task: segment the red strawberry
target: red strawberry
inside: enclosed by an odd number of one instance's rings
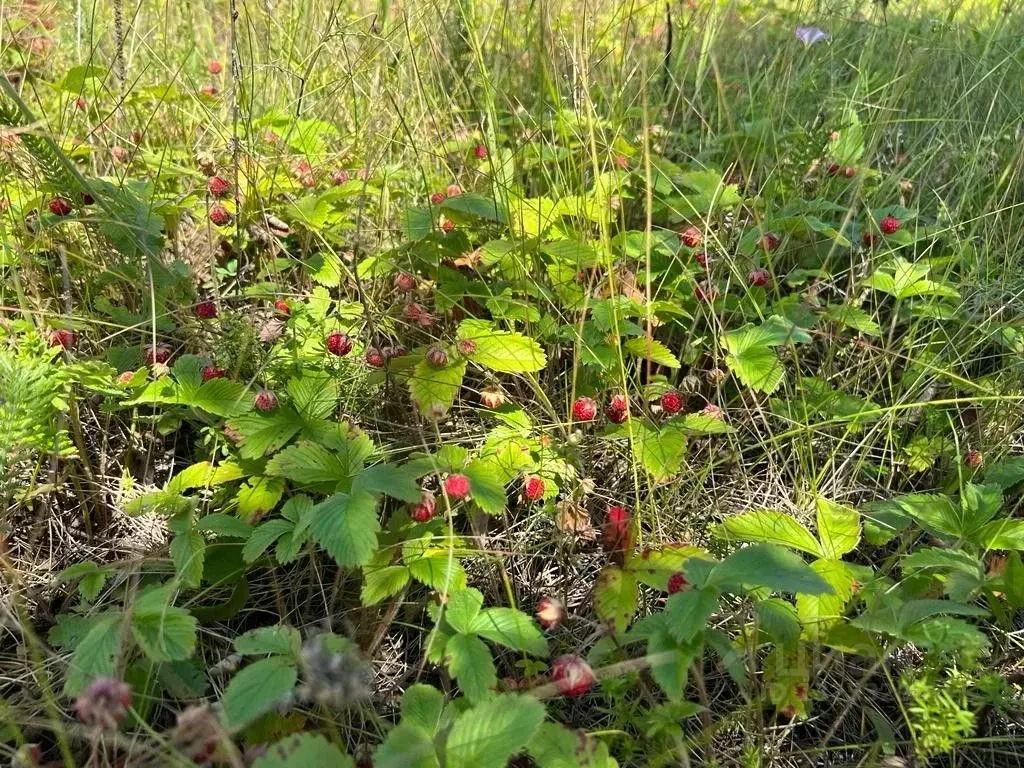
[[[226,226],[232,221],[232,217],[229,211],[222,206],[216,205],[209,211],[209,220],[216,226]]]
[[[335,187],[346,183],[349,181],[350,177],[348,172],[344,170],[339,169],[332,172],[329,177],[331,182]]]
[[[77,344],[78,338],[78,334],[72,330],[66,329],[57,329],[50,334],[50,346],[54,347],[58,346],[65,350],[73,348]]]
[[[683,572],[674,572],[668,579],[667,589],[670,594],[674,594],[686,590],[690,585]]]
[[[430,196],[430,200],[432,204],[436,205],[440,205],[446,199],[446,195],[441,192],[435,192]]]
[[[408,353],[405,347],[400,345],[386,346],[381,351],[385,359],[397,358],[406,356]]]
[[[371,347],[366,350],[364,357],[366,363],[375,368],[383,368],[386,362],[385,357],[379,348]]]
[[[780,245],[780,239],[774,233],[766,232],[760,238],[759,243],[761,248],[766,251],[773,251]]]
[[[151,365],[156,364],[166,364],[172,355],[172,350],[169,345],[161,343],[156,345],[146,345],[144,349],[144,354],[146,363]]]
[[[226,197],[230,192],[232,187],[230,182],[222,177],[214,176],[208,180],[208,190],[211,195],[218,198]]]
[[[617,155],[614,160],[616,166],[621,169],[628,169],[629,165],[629,160],[626,156],[622,155]]]
[[[60,197],[55,197],[49,201],[48,206],[51,213],[57,216],[68,216],[72,211],[72,204],[67,200]]]
[[[81,197],[81,201],[84,206],[89,206],[94,204],[95,200],[91,194],[87,193],[82,193]]]
[[[676,391],[669,391],[662,395],[660,402],[661,406],[666,413],[671,414],[677,414],[682,408],[682,398]]]
[[[532,501],[536,501],[542,499],[545,493],[545,484],[543,479],[538,476],[531,476],[526,479],[524,490],[526,498]]]
[[[85,111],[88,105],[86,99],[80,96],[76,98],[74,103],[76,108],[81,111]]]
[[[448,476],[444,482],[444,489],[446,494],[452,499],[459,500],[464,498],[470,494],[470,483],[468,477],[462,474],[457,473]]]
[[[474,152],[475,156],[479,159],[486,159],[488,156],[488,152],[487,148],[482,144],[480,144],[475,147]]]
[[[210,365],[211,366],[204,366],[201,371],[201,376],[203,381],[209,381],[213,379],[225,377],[227,373],[225,369]]]
[[[286,315],[290,315],[290,307],[287,301],[283,299],[278,299],[274,305],[275,309],[282,314]]]
[[[427,362],[436,367],[442,367],[448,364],[448,354],[443,348],[438,345],[433,345],[426,351],[425,356]]]
[[[609,554],[620,554],[626,549],[631,547],[632,539],[630,528],[630,522],[631,516],[629,510],[620,506],[609,506],[605,523],[602,529],[601,540],[604,551]]]
[[[862,243],[864,247],[871,247],[875,244],[877,237],[873,232],[866,231],[862,233]]]
[[[212,84],[208,84],[203,86],[199,91],[204,95],[210,97],[216,97],[218,93],[218,89]]]
[[[714,301],[718,296],[719,292],[717,286],[713,283],[709,281],[703,281],[694,286],[694,296],[698,301],[710,303]]]
[[[553,663],[551,669],[551,677],[559,693],[566,696],[574,697],[582,695],[592,686],[596,679],[593,670],[585,660],[575,655],[564,655],[557,658]]]
[[[423,491],[420,502],[413,506],[410,515],[413,520],[418,523],[425,523],[432,519],[435,515],[436,505],[433,494],[428,491]]]
[[[690,226],[680,234],[680,238],[683,244],[688,247],[693,248],[699,247],[703,241],[703,235],[701,231],[694,226]]]
[[[446,233],[448,233],[454,230],[455,226],[454,222],[445,218],[440,228]]]
[[[617,424],[624,423],[628,417],[628,400],[624,395],[620,394],[613,395],[606,410],[606,414],[609,420]]]
[[[135,372],[131,370],[128,370],[123,372],[117,377],[116,382],[121,385],[126,385],[131,383],[134,379]]]
[[[748,275],[748,282],[751,286],[760,287],[766,285],[770,282],[771,276],[769,272],[762,268],[755,268],[750,271]]]
[[[694,254],[694,259],[700,266],[705,267],[707,266],[708,258],[708,253],[704,250]]]
[[[477,342],[471,339],[462,339],[457,342],[457,348],[460,354],[465,357],[470,357],[477,351]]]
[[[543,629],[552,629],[557,627],[564,619],[565,615],[565,611],[564,607],[560,601],[552,597],[545,596],[540,599],[535,615]]]
[[[855,176],[858,170],[854,167],[850,166],[844,169],[844,174],[847,178],[851,178]]]
[[[263,389],[254,397],[254,406],[256,410],[263,412],[270,412],[275,410],[278,405],[278,398],[271,390]]]
[[[195,314],[201,319],[211,319],[217,317],[218,311],[216,304],[212,301],[201,301],[195,307]]]
[[[411,321],[417,321],[421,315],[425,312],[424,308],[418,303],[413,302],[406,305],[403,309],[402,313],[404,318]]]
[[[461,195],[463,191],[461,187],[457,184],[452,184],[447,187],[446,192],[447,197],[455,197]]]
[[[841,166],[836,163],[830,163],[827,167],[826,171],[828,175],[833,176],[837,175],[841,170]]]
[[[413,291],[416,287],[417,283],[416,278],[408,273],[402,272],[397,275],[394,282],[395,287],[401,292],[406,293]]]
[[[979,468],[983,462],[983,457],[982,453],[973,449],[968,451],[964,454],[963,461],[968,468],[975,469]]]
[[[584,422],[591,421],[596,418],[598,406],[596,402],[591,398],[583,396],[577,399],[574,403],[572,409],[574,420]]]
[[[881,219],[879,223],[879,227],[882,233],[886,235],[891,235],[900,229],[901,223],[898,219],[893,216],[889,215]]]
[[[208,72],[212,75],[218,75],[222,73],[223,69],[221,62],[217,60],[209,60],[207,67]]]
[[[330,353],[340,357],[349,354],[353,347],[353,343],[347,334],[339,332],[334,332],[327,337],[326,346]]]

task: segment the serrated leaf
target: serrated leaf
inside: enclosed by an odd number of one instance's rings
[[[673,594],[667,600],[664,612],[664,621],[667,631],[677,642],[688,643],[705,629],[707,620],[718,607],[718,598],[716,593],[709,589],[694,589]]]
[[[238,516],[244,520],[253,520],[258,519],[272,512],[283,495],[285,483],[283,479],[274,477],[260,476],[251,479],[240,486],[236,494],[237,510]]]
[[[386,738],[374,751],[372,765],[376,768],[436,768],[440,767],[431,735],[419,728],[407,723],[403,720],[387,734]]]
[[[793,645],[799,639],[800,631],[800,622],[797,615],[797,610],[793,605],[778,598],[769,598],[757,602],[755,608],[761,629],[778,645]]]
[[[722,343],[727,351],[726,364],[743,384],[757,391],[767,394],[773,393],[783,381],[784,369],[766,334],[758,327],[749,326],[723,334]]]
[[[544,707],[537,699],[516,695],[503,695],[491,698],[463,713],[453,725],[445,745],[445,765],[449,768],[503,768],[510,757],[520,751],[531,739],[544,718]]]
[[[422,416],[436,418],[444,415],[452,406],[462,384],[466,368],[466,360],[458,360],[444,367],[435,367],[425,360],[418,362],[409,377],[408,382],[411,397]]]
[[[680,421],[682,429],[688,432],[700,435],[710,435],[731,433],[736,430],[727,424],[723,419],[709,414],[697,412],[685,415]]]
[[[483,603],[483,595],[476,588],[468,588],[449,593],[444,615],[446,620],[451,627],[460,632],[472,634],[471,626],[474,620],[479,614]]]
[[[506,496],[500,468],[494,465],[490,460],[480,459],[475,459],[464,468],[463,472],[469,479],[472,500],[486,513],[494,515],[500,514],[505,510]]]
[[[829,321],[852,328],[868,335],[877,336],[881,334],[881,329],[879,325],[865,309],[850,305],[830,305],[826,307],[825,316]]]
[[[597,578],[594,595],[595,610],[599,618],[610,626],[613,631],[623,631],[628,626],[636,612],[639,595],[636,577],[631,573],[611,564],[602,569]]]
[[[498,331],[487,321],[470,319],[460,323],[457,334],[460,340],[469,340],[474,342],[477,348],[468,356],[470,360],[498,372],[511,373],[523,373],[539,371],[546,366],[546,356],[539,343],[532,339],[516,332]]]
[[[629,429],[632,435],[631,445],[633,454],[647,472],[657,482],[664,481],[676,475],[680,470],[687,446],[687,438],[680,422],[667,422],[658,427],[637,419],[629,421]]]
[[[736,551],[711,570],[709,582],[727,589],[741,587],[766,587],[774,591],[798,594],[827,594],[833,591],[832,587],[795,554],[781,547],[770,544],[754,544]]]
[[[541,630],[533,618],[527,614],[512,608],[504,607],[494,607],[481,610],[471,621],[468,628],[469,632],[506,647],[536,656],[547,656],[548,652],[547,642]]]
[[[253,529],[242,550],[242,558],[247,563],[253,563],[280,537],[293,529],[293,523],[287,520],[277,518],[265,522]]]
[[[787,514],[773,510],[756,510],[727,518],[719,527],[720,534],[726,537],[743,541],[776,544],[800,550],[816,556],[822,556],[822,551],[819,542],[807,528]]]
[[[636,358],[643,360],[649,360],[655,364],[673,368],[679,368],[681,364],[676,356],[661,342],[657,340],[644,338],[633,338],[625,342],[624,349]]]
[[[265,753],[257,758],[252,764],[252,768],[354,768],[354,761],[337,747],[329,742],[321,735],[313,733],[300,733],[291,735],[269,747]]]
[[[252,663],[236,674],[228,685],[222,700],[222,705],[226,722],[229,727],[236,728],[243,727],[271,709],[294,689],[298,678],[297,669],[292,661],[282,656],[273,656]]]
[[[495,200],[476,193],[470,192],[447,198],[441,205],[441,210],[454,221],[472,223],[474,219],[481,219],[501,223],[505,222],[505,217]]]
[[[796,599],[796,609],[806,637],[812,640],[820,639],[841,618],[845,605],[851,596],[854,577],[845,564],[837,560],[823,560],[812,562],[811,568],[825,580],[833,589],[833,593],[813,595],[809,594],[799,594]]]
[[[339,381],[329,374],[322,372],[305,372],[302,376],[288,380],[287,389],[293,405],[301,416],[310,421],[327,418],[335,411],[340,392]]]
[[[365,606],[369,606],[391,597],[402,591],[409,582],[410,574],[410,569],[404,566],[368,567],[364,568],[364,578],[360,597],[361,603]]]
[[[181,578],[184,585],[190,587],[198,587],[202,578],[206,544],[205,539],[198,531],[186,531],[177,534],[172,541],[170,547],[170,554],[176,570]]]
[[[206,533],[211,533],[224,538],[248,539],[253,531],[253,527],[244,521],[236,517],[222,513],[212,513],[199,519],[196,524],[196,530]]]
[[[76,696],[97,677],[113,677],[115,670],[114,656],[118,653],[121,643],[121,636],[118,630],[123,617],[118,612],[101,616],[93,622],[91,627],[78,641],[70,661],[65,680],[64,691],[68,696]]]
[[[652,678],[671,701],[678,701],[682,699],[688,679],[688,671],[696,655],[696,650],[675,640],[665,626],[648,636],[647,655],[651,660],[650,673]]]
[[[497,682],[496,672],[489,649],[478,637],[460,632],[450,638],[445,648],[448,669],[456,680],[461,690],[472,703],[486,698]]]
[[[411,503],[416,503],[420,501],[422,493],[418,480],[418,475],[415,468],[402,467],[391,464],[378,464],[364,469],[356,476],[352,487],[353,491],[361,490],[374,494],[384,494]]]
[[[860,516],[856,510],[826,499],[820,496],[815,496],[818,535],[821,545],[821,557],[828,559],[838,559],[855,548],[860,539]]]
[[[316,506],[310,529],[313,537],[340,565],[349,567],[365,565],[376,551],[380,526],[377,515],[377,502],[373,496],[364,492],[350,494],[335,494]]]
[[[349,467],[346,458],[328,450],[319,444],[308,440],[304,440],[285,448],[274,455],[267,464],[265,471],[270,476],[283,477],[299,485],[337,485],[349,479]]]
[[[276,624],[247,631],[234,639],[235,650],[239,653],[245,655],[255,655],[274,654],[284,656],[297,662],[301,649],[302,641],[300,633],[296,628],[286,625]]]
[[[245,459],[258,459],[281,448],[303,428],[303,420],[294,410],[285,406],[280,406],[272,413],[249,413],[230,420],[228,425],[239,433],[240,456]]]
[[[194,394],[181,404],[197,408],[220,417],[227,418],[246,412],[250,406],[249,394],[247,388],[243,385],[225,378],[217,378],[203,383]]]
[[[133,607],[131,629],[137,643],[152,661],[178,661],[191,657],[196,643],[197,620],[187,610],[171,605],[172,585],[149,589],[137,598]]]
[[[424,584],[436,590],[444,592],[463,589],[466,585],[466,576],[464,568],[457,558],[451,557],[444,551],[437,551],[436,555],[410,558],[405,561],[411,576]]]

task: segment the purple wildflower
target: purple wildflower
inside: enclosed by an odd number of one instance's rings
[[[822,29],[815,27],[797,27],[795,30],[795,36],[807,47],[823,41],[831,41],[831,35]]]

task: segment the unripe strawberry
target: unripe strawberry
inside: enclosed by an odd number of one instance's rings
[[[624,155],[615,155],[614,162],[617,167],[621,169],[628,169],[629,165],[629,159]]]
[[[463,474],[456,473],[448,476],[444,482],[444,490],[448,497],[455,500],[459,500],[464,498],[470,494],[470,486],[469,479]]]
[[[263,389],[254,397],[254,405],[255,409],[261,412],[270,412],[275,410],[278,405],[278,398],[271,390]]]
[[[435,497],[428,491],[423,491],[420,502],[414,505],[410,511],[410,515],[413,520],[418,523],[426,523],[434,517],[436,509]]]
[[[394,358],[405,357],[408,353],[405,347],[400,345],[386,346],[381,351],[384,357],[389,360]]]
[[[538,602],[536,613],[537,620],[544,629],[554,629],[564,620],[565,614],[565,610],[563,604],[558,600],[552,597],[544,596]]]
[[[375,368],[383,368],[386,362],[386,359],[381,350],[375,347],[371,347],[366,350],[364,357],[366,363]]]
[[[699,229],[691,225],[680,234],[680,238],[683,244],[688,247],[693,248],[699,247],[703,241],[703,234]]]
[[[150,365],[157,364],[164,364],[168,362],[172,354],[172,350],[170,346],[166,344],[161,343],[156,345],[146,345],[144,349],[144,356],[146,363]]]
[[[203,382],[218,378],[222,378],[226,376],[226,371],[225,369],[210,365],[211,366],[204,366],[201,370],[201,375]]]
[[[703,281],[694,286],[694,296],[699,302],[712,303],[719,295],[718,287],[713,283],[709,281]]]
[[[353,347],[353,342],[347,334],[339,332],[334,332],[327,337],[326,346],[330,353],[340,357],[349,354]]]
[[[446,197],[444,193],[440,192],[436,192],[430,195],[430,202],[435,205],[439,205],[445,201]]]
[[[837,175],[842,169],[840,165],[836,163],[830,163],[827,167],[826,171],[828,175],[833,176]]]
[[[195,307],[195,314],[201,319],[211,319],[217,317],[218,311],[216,304],[212,301],[201,301]]]
[[[223,66],[219,60],[210,60],[207,65],[208,72],[212,75],[217,75],[221,74],[223,70]]]
[[[780,240],[773,232],[766,232],[760,238],[759,243],[761,248],[766,251],[773,251],[780,245]]]
[[[219,91],[214,85],[210,84],[203,86],[199,91],[204,95],[212,98],[217,96]]]
[[[489,386],[480,391],[480,401],[483,406],[490,409],[497,408],[504,404],[505,400],[504,393],[497,387]]]
[[[891,235],[900,229],[901,223],[898,219],[893,216],[889,215],[881,219],[879,223],[879,227],[882,233],[886,235]]]
[[[429,329],[435,324],[435,318],[433,314],[427,311],[423,311],[416,319],[416,324],[422,328]]]
[[[578,398],[573,404],[572,411],[574,420],[584,422],[592,421],[596,418],[598,407],[596,401],[591,398],[583,396]]]
[[[81,197],[81,201],[82,205],[86,206],[90,206],[94,204],[95,200],[93,196],[88,193],[82,193]]]
[[[51,213],[57,216],[68,216],[72,211],[72,207],[69,201],[60,197],[55,197],[49,201],[48,206]]]
[[[85,724],[102,730],[112,730],[123,720],[132,704],[132,690],[131,686],[119,680],[108,678],[98,678],[92,682],[76,700],[75,705],[76,716]]]
[[[852,178],[857,174],[857,170],[854,166],[849,166],[844,169],[844,175],[848,178]]]
[[[397,290],[401,292],[406,293],[413,291],[416,287],[417,283],[416,278],[412,275],[405,272],[401,272],[395,277],[394,284]]]
[[[125,148],[118,145],[112,146],[111,153],[112,157],[118,162],[123,163],[130,160],[130,153]]]
[[[690,585],[683,572],[675,572],[668,578],[667,590],[671,595],[688,589]]]
[[[968,468],[975,469],[979,468],[983,462],[983,457],[982,453],[973,449],[968,451],[964,454],[963,461]]]
[[[222,177],[218,176],[213,176],[208,181],[208,190],[211,195],[218,198],[226,197],[231,192],[232,186],[230,182]]]
[[[485,145],[479,143],[474,149],[475,156],[479,159],[486,159],[488,156],[488,151]]]
[[[470,357],[477,351],[477,345],[476,341],[469,339],[462,339],[457,342],[457,348],[460,354],[465,357]]]
[[[755,268],[750,271],[748,275],[748,282],[751,286],[760,287],[766,285],[770,282],[771,276],[769,272],[762,268]]]
[[[545,484],[543,479],[538,476],[531,476],[526,479],[524,487],[524,493],[527,499],[534,501],[542,499],[545,493]]]
[[[442,367],[448,364],[448,354],[443,348],[437,345],[433,345],[425,352],[425,359],[432,365],[438,367]]]
[[[78,340],[78,334],[70,329],[57,329],[50,334],[50,346],[54,347],[58,346],[65,350],[74,348]]]
[[[120,385],[127,385],[131,383],[134,379],[135,372],[131,370],[128,370],[121,373],[116,379],[116,383]]]
[[[222,206],[216,205],[209,211],[209,220],[216,226],[227,226],[232,220],[232,216],[228,210]]]
[[[84,97],[80,96],[76,98],[74,103],[76,108],[80,111],[84,111],[88,108],[88,103]]]
[[[660,400],[661,408],[668,414],[677,414],[682,408],[682,399],[678,393],[674,391],[670,391],[663,394]]]
[[[724,414],[721,408],[715,404],[709,403],[701,410],[701,412],[712,417],[720,420],[724,420]]]
[[[347,183],[350,178],[349,172],[339,169],[332,172],[329,177],[332,185],[337,186]]]
[[[708,261],[708,253],[704,250],[694,254],[694,260],[702,267],[706,268]]]
[[[421,315],[426,311],[420,304],[413,302],[404,306],[402,312],[404,318],[411,321],[417,321]]]
[[[551,677],[554,684],[559,693],[566,696],[573,697],[582,695],[592,686],[596,679],[592,669],[586,661],[575,655],[564,655],[557,658],[553,663],[551,669]]]
[[[454,222],[446,218],[442,223],[441,228],[445,233],[449,233],[454,230],[455,226]]]
[[[450,184],[446,189],[446,197],[455,197],[461,195],[463,191],[461,187],[457,184]]]
[[[875,244],[877,237],[875,234],[869,231],[864,231],[862,234],[862,245],[865,247],[871,247]]]
[[[285,299],[277,299],[274,304],[275,309],[280,313],[286,315],[290,315],[290,306]]]

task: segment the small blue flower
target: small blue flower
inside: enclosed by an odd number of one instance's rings
[[[796,37],[807,47],[823,41],[827,42],[831,40],[831,35],[822,29],[815,27],[797,27],[795,30]]]

